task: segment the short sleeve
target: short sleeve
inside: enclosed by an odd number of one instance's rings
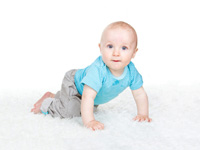
[[[102,80],[101,69],[98,67],[94,65],[89,68],[88,69],[84,78],[82,79],[81,84],[84,85],[86,84],[87,85],[93,89],[98,93],[102,86]]]
[[[133,90],[139,89],[143,84],[143,80],[141,75],[137,70],[135,67],[133,67],[131,73],[131,77],[132,77],[130,85],[130,89]]]

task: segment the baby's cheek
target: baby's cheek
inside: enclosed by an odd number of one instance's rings
[[[109,57],[105,55],[102,55],[102,58],[105,63],[109,60]]]

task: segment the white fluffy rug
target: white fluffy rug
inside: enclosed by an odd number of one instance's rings
[[[54,118],[40,114],[36,115],[30,112],[32,106],[42,95],[41,91],[37,90],[29,91],[15,91],[1,90],[0,97],[0,150],[20,149],[33,150],[31,149],[39,150],[48,149],[59,150],[119,150],[177,150],[200,150],[200,84],[183,86],[179,85],[172,85],[151,86],[146,86],[145,88],[148,94],[150,105],[150,116],[153,120],[152,124],[145,122],[141,123],[132,121],[132,119],[136,114],[136,107],[130,91],[128,89],[121,94],[118,98],[106,104],[99,106],[98,111],[95,115],[96,119],[105,124],[105,130],[92,132],[88,129],[84,128],[82,123],[81,118],[65,119]]]

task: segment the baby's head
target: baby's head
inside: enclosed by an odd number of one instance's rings
[[[127,23],[120,21],[112,23],[106,27],[102,34],[101,40],[99,45],[103,60],[110,70],[114,75],[119,76],[123,73],[125,67],[129,64],[131,60],[135,55],[138,49],[137,48],[137,36],[136,32],[132,26]]]
[[[127,23],[122,21],[117,21],[119,22],[114,22],[108,25],[104,30],[102,34],[100,44],[104,41],[104,39],[106,36],[107,31],[114,29],[118,29],[125,30],[131,34],[132,36],[131,35],[131,39],[134,45],[135,42],[135,46],[134,49],[137,49],[137,34],[135,30],[132,26]]]

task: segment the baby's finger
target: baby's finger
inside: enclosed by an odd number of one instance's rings
[[[100,126],[101,129],[104,129],[104,124],[101,123]]]
[[[103,130],[104,128],[104,126],[100,126],[100,128],[98,129]]]
[[[143,120],[140,118],[139,117],[138,122],[141,122]]]
[[[151,122],[153,120],[150,118],[148,118],[148,122]]]
[[[92,126],[90,125],[86,125],[85,127],[90,129],[93,130]]]
[[[100,127],[96,126],[92,128],[94,128],[94,131],[99,130]]]
[[[140,120],[140,122],[147,120],[146,119],[142,117]]]
[[[97,128],[97,130],[102,130],[103,129],[102,125],[98,125]]]
[[[132,120],[136,121],[138,118],[138,116],[137,116]]]
[[[93,131],[94,131],[96,130],[92,127],[89,128]]]
[[[85,127],[89,129],[91,129],[89,130],[95,131],[94,127],[93,127],[89,125]]]

